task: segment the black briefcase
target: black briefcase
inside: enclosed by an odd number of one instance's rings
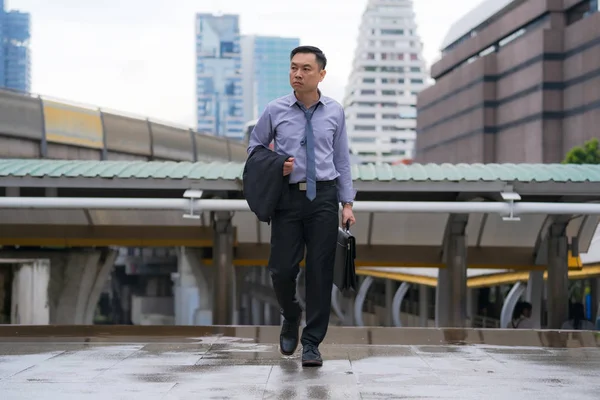
[[[349,230],[349,223],[346,224],[346,229],[338,228],[337,246],[336,249],[334,269],[334,283],[342,293],[350,291],[357,291],[357,280],[355,268],[356,248],[356,244],[354,236],[353,237]]]

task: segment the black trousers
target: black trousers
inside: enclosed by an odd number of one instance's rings
[[[306,245],[306,272],[305,276],[306,292],[306,325],[301,336],[301,343],[319,345],[325,337],[329,322],[331,302],[331,293],[333,282],[333,273],[339,221],[339,206],[335,181],[317,183],[317,197],[311,202],[306,196],[306,191],[300,190],[299,185],[290,185],[289,191],[284,193],[272,218],[271,227],[271,251],[268,265],[276,296],[280,305],[282,314],[286,320],[293,321],[300,317],[302,310],[296,299],[296,281],[299,271],[299,265],[303,258]]]

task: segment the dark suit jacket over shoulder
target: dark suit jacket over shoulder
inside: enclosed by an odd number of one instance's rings
[[[283,191],[287,186],[286,184],[289,180],[289,176],[283,176],[283,167],[284,163],[289,157],[285,155],[281,155],[262,146],[257,146],[250,154],[245,164],[243,174],[243,190],[244,196],[247,201],[252,212],[254,212],[259,220],[263,222],[270,222],[271,218],[280,199]]]

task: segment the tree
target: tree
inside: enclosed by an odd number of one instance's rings
[[[585,142],[584,146],[577,146],[572,148],[567,154],[563,163],[566,164],[600,164],[600,144],[598,138],[593,138],[590,140]]]

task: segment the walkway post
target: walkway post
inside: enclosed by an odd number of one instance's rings
[[[234,281],[233,250],[234,240],[232,220],[232,213],[228,212],[215,212],[212,217],[213,221],[214,234],[213,249],[213,267],[215,270],[213,275],[215,279],[213,310],[213,325],[229,325],[233,323],[234,291]]]
[[[465,231],[468,220],[468,215],[460,214],[455,214],[450,216],[447,225],[444,242],[444,260],[447,268],[439,269],[438,282],[436,297],[436,327],[454,327],[461,328],[466,327],[467,289],[467,244]]]
[[[548,292],[547,296],[548,312],[548,324],[547,329],[559,329],[568,317],[568,239],[566,235],[567,222],[562,222],[551,225],[548,234],[548,279],[547,284]]]

